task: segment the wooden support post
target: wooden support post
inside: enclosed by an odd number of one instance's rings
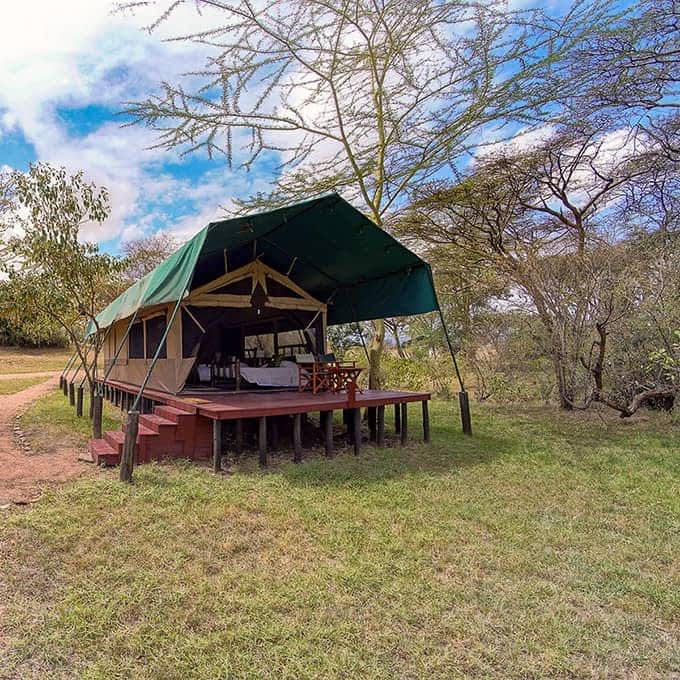
[[[333,454],[333,411],[326,411],[325,414],[324,424],[325,446],[325,452],[326,456],[331,457]]]
[[[347,434],[351,439],[351,409],[343,409],[343,423],[346,429]]]
[[[62,376],[60,376],[59,381],[59,389],[63,391],[63,387],[64,377]]]
[[[69,385],[68,389],[68,393],[69,401],[70,406],[75,406],[75,383],[71,382]]]
[[[260,416],[258,424],[258,435],[259,457],[259,463],[261,467],[267,467],[267,420],[266,416]]]
[[[408,437],[408,413],[407,411],[408,405],[407,401],[401,404],[401,425],[400,438],[401,444],[406,444]]]
[[[119,479],[123,482],[132,483],[134,463],[134,456],[138,431],[139,411],[130,411],[127,415],[127,421],[123,451],[120,464]]]
[[[359,455],[361,448],[361,408],[353,408],[353,434],[354,454]]]
[[[93,437],[96,439],[102,439],[102,415],[103,399],[101,395],[96,392],[93,398],[93,415],[92,419],[93,423]]]
[[[369,431],[369,441],[374,442],[376,441],[377,418],[376,407],[367,407],[367,416]]]
[[[465,390],[459,393],[459,400],[462,424],[464,434],[468,435],[472,435],[472,431],[471,418],[468,394]]]
[[[395,430],[395,434],[400,434],[401,430],[401,405],[397,403],[394,406],[394,416]]]
[[[385,405],[381,405],[377,407],[377,423],[376,442],[378,447],[384,447],[385,439]]]
[[[77,388],[76,399],[76,413],[77,417],[83,417],[83,410],[84,388],[82,384]]]
[[[293,417],[293,442],[294,456],[293,461],[297,463],[301,462],[302,458],[302,414],[297,413]]]
[[[422,414],[423,436],[423,441],[427,444],[430,440],[430,429],[429,414],[428,401],[423,399],[422,404]]]
[[[68,396],[68,382],[66,378],[65,377],[62,385],[62,389],[64,396]]]
[[[129,403],[129,395],[126,391],[121,391],[120,407],[122,411],[124,411],[128,410]]]
[[[235,425],[235,451],[238,456],[242,453],[243,445],[243,419],[237,419]]]
[[[269,424],[269,428],[270,448],[273,450],[278,450],[279,446],[279,425],[278,421],[276,417],[272,417]]]
[[[221,471],[222,467],[221,463],[222,459],[222,424],[220,420],[216,419],[212,421],[212,439],[213,461],[213,470],[216,474]]]

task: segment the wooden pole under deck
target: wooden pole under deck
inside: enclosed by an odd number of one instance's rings
[[[70,382],[68,388],[69,405],[71,406],[75,406],[75,384],[74,382]]]
[[[423,441],[427,444],[430,440],[430,428],[429,415],[428,400],[422,400],[422,414],[423,436]]]
[[[359,456],[361,449],[361,408],[353,408],[353,434],[354,454]]]
[[[261,467],[266,467],[268,463],[267,458],[267,420],[266,416],[261,416],[258,420],[258,437],[259,459],[259,463]]]
[[[385,406],[380,404],[377,408],[377,423],[376,442],[378,447],[384,447],[385,439]]]
[[[399,403],[395,403],[394,406],[394,416],[395,430],[395,434],[400,434],[401,430],[401,407]]]
[[[293,461],[298,464],[302,459],[302,430],[301,426],[302,420],[302,415],[298,413],[293,416],[293,442],[294,456]]]
[[[333,411],[325,411],[324,426],[325,452],[327,457],[331,457],[333,454]]]
[[[377,418],[376,407],[367,407],[367,416],[369,431],[369,441],[374,442],[376,441],[376,434]]]
[[[102,396],[95,392],[92,403],[93,413],[92,419],[93,421],[93,435],[94,439],[102,439],[102,413],[103,403]]]
[[[400,440],[402,445],[407,443],[408,435],[408,410],[407,412],[408,402],[401,403],[401,423]]]
[[[77,389],[76,398],[76,413],[77,417],[82,417],[83,415],[84,386],[80,385]]]
[[[222,468],[221,461],[222,463],[222,422],[218,419],[214,419],[212,422],[212,439],[213,461],[213,471],[216,473],[220,472]]]
[[[235,425],[235,451],[238,456],[242,453],[243,441],[243,419],[237,419]]]

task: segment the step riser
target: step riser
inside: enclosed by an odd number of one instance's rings
[[[159,405],[154,408],[154,414],[141,414],[139,420],[139,429],[135,449],[135,464],[174,458],[207,459],[212,456],[212,423],[209,419],[171,407]],[[90,451],[95,462],[111,465],[118,465],[124,448],[124,434],[127,430],[127,424],[123,423],[122,431],[104,433],[104,439],[91,442]]]

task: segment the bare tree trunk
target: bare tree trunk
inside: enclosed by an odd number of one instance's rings
[[[384,344],[385,324],[383,320],[377,320],[373,322],[373,334],[368,348],[369,362],[369,389],[380,389],[381,385],[380,372],[380,363]]]
[[[398,326],[394,334],[395,339],[395,343],[398,355],[398,356],[403,359],[407,357],[403,349],[399,335]]]

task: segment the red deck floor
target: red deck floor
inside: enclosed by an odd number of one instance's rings
[[[366,390],[357,393],[353,403],[349,403],[348,394],[324,392],[315,394],[309,392],[287,391],[257,392],[209,392],[172,395],[158,390],[145,389],[146,398],[213,419],[226,420],[261,417],[365,407],[371,407],[409,402],[420,402],[429,400],[431,395],[427,393],[407,392],[387,390]],[[110,386],[136,394],[137,388],[129,384],[113,381],[107,381]]]

